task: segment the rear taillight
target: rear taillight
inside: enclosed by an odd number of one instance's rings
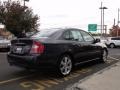
[[[39,42],[34,41],[30,52],[32,54],[40,54],[44,52],[44,45]]]

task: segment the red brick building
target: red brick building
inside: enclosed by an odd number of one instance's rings
[[[113,26],[110,30],[110,35],[113,36],[120,36],[120,28],[117,24],[116,26]]]

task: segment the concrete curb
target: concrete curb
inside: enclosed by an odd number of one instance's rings
[[[69,85],[65,90],[85,90],[84,87],[79,88],[78,85],[83,82],[87,80],[92,77],[97,76],[95,75],[101,74],[105,71],[117,66],[118,63],[120,63],[119,59],[113,58],[115,57],[109,57],[116,60],[117,62],[118,60],[118,62],[103,69],[95,73],[93,73],[93,74],[82,79],[73,85]]]

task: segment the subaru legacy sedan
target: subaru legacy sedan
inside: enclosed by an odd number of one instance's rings
[[[97,43],[100,41],[97,39],[95,39],[87,32],[86,31],[74,28],[67,28],[61,29],[57,28],[59,29],[52,29],[42,30],[31,37],[29,38],[21,38],[14,40],[11,41],[11,47],[10,51],[7,56],[8,61],[10,65],[12,65],[24,68],[31,69],[48,68],[52,68],[57,69],[58,74],[65,76],[69,74],[70,74],[71,71],[73,67],[79,64],[97,60],[101,62],[105,62],[107,59],[107,53],[108,55],[107,49],[104,45]]]

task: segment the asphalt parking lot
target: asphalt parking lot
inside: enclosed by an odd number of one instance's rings
[[[70,75],[65,77],[61,77],[57,75],[55,71],[48,70],[30,71],[29,71],[15,67],[10,67],[8,63],[7,62],[6,56],[7,52],[0,52],[0,90],[65,90],[66,88],[67,87],[71,85],[88,76],[91,75],[112,65],[119,61],[120,57],[120,48],[115,48],[113,49],[109,49],[109,54],[108,61],[105,63],[98,63],[98,62],[83,64],[85,65],[80,65],[74,69]]]

